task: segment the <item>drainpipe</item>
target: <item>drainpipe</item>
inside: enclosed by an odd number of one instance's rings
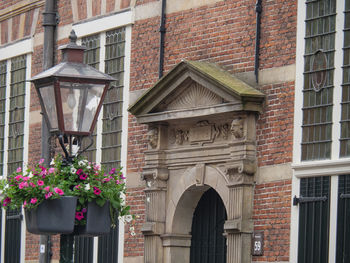
[[[166,4],[166,0],[162,0],[162,5],[160,23],[160,30],[159,28],[160,34],[160,38],[159,57],[159,77],[160,79],[163,75],[164,57],[164,40],[166,31],[165,26],[165,18],[166,20],[165,14]]]
[[[256,33],[255,52],[255,66],[254,71],[255,75],[256,83],[258,83],[259,63],[260,44],[261,23],[262,4],[262,0],[257,0],[255,9],[256,11]]]
[[[43,13],[44,40],[43,49],[43,71],[51,68],[54,64],[54,56],[55,34],[55,30],[57,23],[56,0],[45,0],[45,10]],[[50,135],[48,128],[45,121],[42,115],[41,147],[41,156],[45,161],[44,165],[48,166],[50,162]],[[39,263],[50,263],[52,254],[51,249],[51,236],[41,235],[40,238],[40,250]]]

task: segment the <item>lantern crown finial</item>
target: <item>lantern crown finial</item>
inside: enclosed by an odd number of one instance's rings
[[[62,50],[62,53],[63,61],[69,62],[82,63],[83,63],[83,53],[85,49],[85,47],[77,45],[76,43],[77,39],[77,36],[74,30],[73,29],[70,33],[69,37],[70,43],[65,45],[58,48]]]

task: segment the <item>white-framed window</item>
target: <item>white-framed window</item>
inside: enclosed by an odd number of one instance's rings
[[[29,118],[30,92],[30,84],[27,80],[31,77],[31,65],[32,43],[32,39],[26,39],[0,48],[0,175],[4,177],[16,170],[18,166],[23,168],[28,161]],[[25,250],[25,226],[21,210],[6,210],[1,209],[1,216],[0,233],[1,243],[0,258],[2,262],[24,262]]]
[[[350,200],[350,131],[350,25],[350,0],[298,0],[297,48],[296,62],[295,103],[294,125],[293,172],[293,184],[292,193],[294,201],[291,218],[291,237],[290,262],[302,263],[345,262],[350,261],[350,241],[347,237],[347,226],[350,222],[350,215],[347,211]]]
[[[73,25],[73,27],[78,37],[78,42],[86,47],[84,58],[84,62],[114,77],[116,81],[112,82],[105,99],[104,104],[95,129],[94,136],[94,143],[90,149],[86,153],[88,159],[100,163],[108,168],[120,166],[126,168],[127,152],[127,141],[128,119],[127,109],[129,102],[129,86],[130,64],[132,12],[127,11],[94,20]],[[93,238],[75,238],[75,260],[78,262],[97,263],[106,262],[123,262],[124,226],[121,221],[116,229],[112,229],[111,234],[105,237]],[[82,144],[89,144],[88,140]]]

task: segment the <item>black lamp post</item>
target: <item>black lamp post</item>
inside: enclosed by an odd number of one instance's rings
[[[73,29],[69,37],[70,43],[59,48],[62,50],[62,62],[55,66],[33,77],[30,81],[34,83],[39,98],[41,109],[47,124],[50,133],[56,135],[65,154],[65,161],[68,166],[77,153],[72,151],[72,145],[80,146],[83,138],[92,134],[105,96],[110,83],[114,78],[83,63],[83,56],[85,48],[76,44],[77,37]],[[73,262],[73,247],[74,235],[61,235],[61,240],[60,263]],[[81,150],[80,153],[87,149],[88,147]],[[68,143],[69,149],[65,148]]]

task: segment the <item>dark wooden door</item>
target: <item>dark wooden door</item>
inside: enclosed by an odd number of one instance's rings
[[[226,263],[226,254],[227,248],[226,243],[226,239],[223,235],[223,230],[224,224],[227,218],[226,210],[220,197],[214,189],[210,189],[204,193],[199,202],[195,210],[193,217],[191,235],[192,233],[190,256],[190,263]]]

